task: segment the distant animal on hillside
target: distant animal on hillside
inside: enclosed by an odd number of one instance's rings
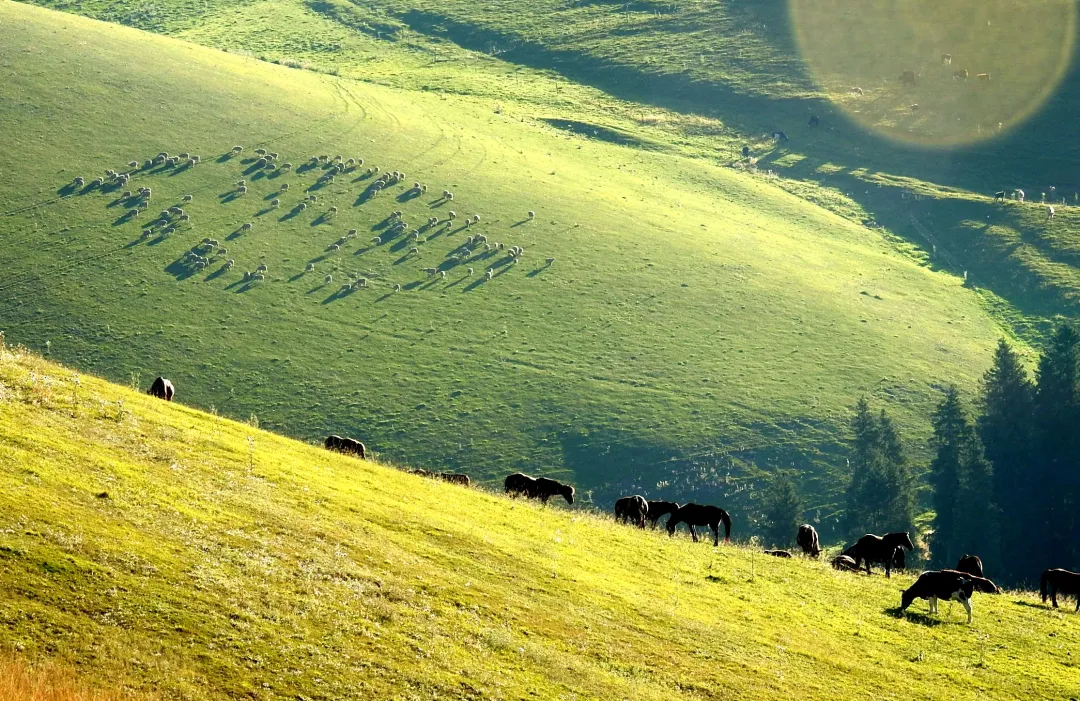
[[[855,560],[857,568],[865,563],[867,574],[871,574],[871,564],[879,563],[884,564],[887,577],[891,577],[891,571],[894,567],[896,560],[896,550],[899,548],[913,551],[914,547],[907,532],[897,532],[888,534],[883,537],[871,534],[867,534],[862,537],[852,546],[843,552]]]
[[[799,526],[797,538],[797,543],[806,555],[817,558],[820,554],[820,547],[818,534],[813,526],[809,524],[803,524]]]
[[[831,560],[831,566],[835,569],[842,571],[858,572],[859,569],[855,561],[852,557],[845,555],[839,555]]]
[[[916,84],[916,76],[913,70],[906,70],[902,72],[899,78],[902,85],[915,86]]]
[[[966,573],[976,577],[985,577],[983,564],[980,558],[976,555],[966,554],[959,560],[955,570]]]
[[[1074,597],[1077,602],[1075,611],[1080,611],[1080,574],[1063,569],[1046,569],[1041,576],[1040,587],[1041,597],[1044,604],[1050,598],[1054,608],[1058,608],[1057,595]]]
[[[952,76],[954,80],[967,80],[969,77],[969,71],[965,69],[960,69],[953,72]]]
[[[694,527],[708,525],[714,534],[714,547],[719,545],[719,525],[723,522],[725,529],[725,542],[730,542],[731,521],[730,517],[726,511],[716,506],[691,503],[681,506],[673,512],[667,523],[667,530],[669,535],[673,535],[678,524],[685,522],[688,526],[694,542],[699,541]]]
[[[953,572],[966,578],[971,580],[975,591],[990,594],[999,594],[1004,591],[992,581],[984,577],[980,577],[958,570],[941,570],[944,572]]]
[[[784,550],[765,550],[764,554],[780,558],[791,558],[792,554],[788,551]]]
[[[573,505],[575,497],[575,489],[572,485],[565,484],[553,479],[541,477],[536,479],[536,497],[546,504],[549,498],[560,495],[563,496],[567,503]]]
[[[614,510],[616,520],[621,519],[622,523],[626,524],[628,519],[641,528],[645,529],[645,524],[649,509],[647,501],[641,495],[635,495],[618,499],[615,504]]]
[[[952,61],[952,55],[947,53],[941,53],[941,59],[942,65],[951,65]]]
[[[531,499],[540,499],[545,505],[552,496],[561,495],[565,498],[568,504],[573,504],[575,492],[573,487],[549,478],[536,478],[520,473],[515,473],[505,477],[504,484],[505,492],[515,497],[522,495]]]
[[[903,592],[900,612],[905,611],[913,602],[917,598],[928,599],[931,614],[938,613],[938,599],[954,600],[958,601],[964,606],[968,616],[968,625],[972,620],[972,609],[970,600],[974,589],[973,581],[959,572],[945,570],[923,572],[913,585]]]
[[[977,74],[976,78],[981,81],[988,82],[992,79],[990,73],[981,73]]]
[[[467,487],[471,486],[471,481],[468,475],[459,473],[447,473],[446,472],[438,474],[442,480],[452,484],[455,484]]]
[[[808,126],[814,128],[819,126],[820,122],[819,118],[815,115],[812,115],[808,121]]]
[[[750,150],[749,146],[745,145],[744,144],[741,151],[743,159],[744,158],[749,158],[750,154]]]
[[[681,506],[675,502],[655,500],[647,502],[648,510],[647,517],[651,524],[651,528],[655,529],[658,519],[665,515],[672,513]]]
[[[362,459],[366,458],[366,448],[363,443],[354,439],[335,435],[331,435],[326,438],[324,445],[326,449],[346,454],[352,454]]]
[[[789,140],[785,133],[782,131],[776,131],[772,133],[772,138],[778,141],[785,142]]]
[[[1047,219],[1053,219],[1055,216],[1055,208],[1051,205],[1052,206],[1047,206]]]
[[[1006,195],[1006,191],[999,191],[994,194],[994,199],[995,201],[1004,203]]]
[[[174,394],[174,387],[170,380],[159,376],[154,381],[148,391],[148,394],[157,398],[172,401]]]

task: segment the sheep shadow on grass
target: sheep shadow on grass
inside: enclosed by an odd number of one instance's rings
[[[350,296],[356,291],[351,288],[347,289],[343,286],[338,289],[322,300],[321,304],[326,305],[347,297]]]
[[[241,238],[245,232],[240,229],[236,229],[225,237],[225,241],[232,241]]]
[[[73,182],[65,185],[56,190],[54,193],[61,197],[65,197],[74,194],[78,192],[77,186]]]
[[[115,227],[123,225],[135,221],[138,215],[129,215],[128,213],[124,213],[124,214],[114,220],[110,225]]]
[[[226,264],[223,263],[219,268],[208,275],[205,279],[207,282],[215,280],[223,276],[229,269]]]
[[[420,197],[421,193],[414,188],[405,191],[397,196],[396,200],[401,203],[407,203],[419,197]]]
[[[326,212],[321,214],[312,221],[308,226],[314,227],[319,226],[323,224],[328,224],[334,218],[332,213]]]
[[[377,246],[371,245],[359,248],[352,254],[355,256],[359,256],[364,254],[374,249]]]
[[[469,292],[484,284],[487,280],[485,275],[481,274],[476,280],[463,288],[461,292]]]
[[[530,219],[526,218],[513,224],[511,224],[509,228],[516,228],[530,223]]]
[[[244,196],[247,193],[242,193],[236,190],[230,192],[219,195],[219,197],[222,201],[222,204],[228,204],[237,200]]]
[[[285,222],[294,219],[307,209],[302,209],[295,207],[289,211],[285,214],[278,218],[278,222]]]
[[[264,216],[274,211],[274,207],[267,206],[260,210],[255,213],[254,216],[256,218]]]
[[[526,274],[526,277],[531,278],[537,277],[552,266],[550,264],[546,264],[533,270]]]
[[[181,259],[173,262],[166,266],[165,271],[174,277],[179,281],[185,280],[195,275],[197,271],[195,267],[186,263]]]

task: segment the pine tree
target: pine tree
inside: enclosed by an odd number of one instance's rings
[[[1035,413],[1036,432],[1040,456],[1037,484],[1037,512],[1041,517],[1036,532],[1044,546],[1041,565],[1072,561],[1077,555],[1077,520],[1074,514],[1080,491],[1080,434],[1080,392],[1078,388],[1078,353],[1080,349],[1080,338],[1072,327],[1064,325],[1057,331],[1040,360],[1036,376]]]
[[[794,541],[802,518],[803,506],[793,481],[789,475],[780,473],[775,475],[765,493],[763,507],[765,541],[774,547],[787,547]]]
[[[930,442],[936,453],[930,471],[930,480],[934,488],[935,521],[931,547],[931,563],[940,568],[952,568],[963,554],[978,554],[991,570],[998,564],[998,525],[993,498],[993,472],[974,427],[969,420],[955,386],[947,390],[933,417],[934,435]]]
[[[1040,569],[1032,548],[1030,534],[1036,532],[1039,513],[1038,492],[1034,487],[1038,462],[1034,423],[1034,388],[1018,354],[1001,338],[996,349],[992,366],[983,376],[978,432],[993,473],[992,502],[998,507],[990,517],[996,519],[1000,538],[1000,550],[996,558],[1000,568],[995,578],[1007,583],[1016,584],[1030,580]],[[985,561],[991,556],[985,548],[979,553]]]
[[[855,417],[853,421],[854,438],[851,462],[852,473],[847,495],[846,531],[852,540],[866,533],[884,533],[896,531],[906,531],[914,535],[914,523],[915,487],[906,465],[901,440],[894,424],[883,410],[876,418],[865,399],[860,399],[855,408]]]

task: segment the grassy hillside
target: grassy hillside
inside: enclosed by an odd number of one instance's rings
[[[89,686],[154,690],[169,699],[507,698],[650,699],[810,698],[1062,698],[1074,694],[1080,679],[1071,652],[1080,640],[1077,616],[1048,610],[1029,592],[976,597],[974,625],[967,626],[957,605],[929,617],[921,601],[903,618],[891,612],[911,577],[856,576],[834,572],[821,562],[767,558],[748,546],[713,546],[614,525],[608,517],[561,504],[543,507],[418,478],[387,467],[336,455],[223,418],[163,402],[6,348],[0,363],[0,645],[30,660],[45,659],[80,670]]]
[[[756,167],[782,175],[780,186],[851,219],[884,224],[889,233],[921,248],[932,264],[968,278],[987,294],[987,306],[1029,341],[1043,337],[1046,317],[1076,314],[1079,288],[1075,263],[1064,259],[1077,240],[1077,222],[1072,212],[1080,185],[1072,169],[1077,153],[1062,132],[1080,100],[1080,83],[1074,71],[1078,11],[1072,2],[1052,0],[1031,4],[1020,14],[1010,2],[909,3],[902,10],[822,2],[645,1],[619,5],[604,2],[478,3],[456,0],[352,3],[347,0],[272,0],[202,3],[198,12],[179,0],[148,5],[127,0],[45,0],[45,4],[271,60],[284,61],[405,88],[484,97],[527,119],[570,121],[581,134],[666,146],[723,165],[735,164],[741,144],[752,147]],[[1065,198],[1069,204],[1050,228],[1040,207],[1029,218],[990,204],[990,193],[1015,187]],[[899,84],[903,69],[918,73],[916,86]],[[778,144],[768,136],[783,129],[792,139]],[[923,192],[923,200],[900,200],[902,192]],[[822,118],[819,130],[806,127],[810,114]],[[969,80],[952,80],[955,70],[968,70]],[[948,51],[954,62],[943,66],[939,57]]]
[[[391,89],[229,55],[111,25],[6,2],[0,6],[0,64],[19,67],[0,88],[11,157],[0,176],[3,293],[0,314],[9,336],[81,368],[146,387],[157,373],[174,379],[181,399],[308,438],[335,431],[357,435],[388,457],[419,466],[470,471],[477,478],[497,478],[512,469],[569,473],[603,502],[633,489],[685,499],[695,494],[744,510],[760,475],[751,463],[804,467],[810,503],[827,530],[833,520],[839,445],[853,400],[863,394],[888,403],[919,446],[939,386],[952,381],[973,388],[1000,328],[960,279],[923,268],[873,232],[806,203],[763,180],[657,149],[645,150],[575,136],[501,113],[486,101]],[[445,222],[451,209],[461,213],[449,229],[423,230],[421,243],[387,233],[387,217],[398,209],[414,231],[433,215]],[[320,186],[326,168],[303,165],[318,153],[364,159],[366,164]],[[128,169],[161,151],[201,155],[195,167]],[[108,168],[132,172],[128,185],[72,188],[73,177],[99,177]],[[405,171],[405,182],[369,198],[372,166]],[[526,247],[521,261],[476,245],[466,254],[466,238],[483,232],[491,243]],[[185,255],[208,237],[226,249],[200,270]],[[166,237],[154,223],[169,206],[182,206],[191,218]],[[258,170],[255,148],[274,150],[292,170]],[[126,217],[139,200],[121,195],[145,186],[154,193],[146,211]],[[245,284],[242,273],[267,265],[266,280]],[[415,180],[430,187],[420,198],[407,193]],[[361,278],[368,287],[343,293],[341,285]],[[482,222],[466,230],[459,222],[475,213]],[[154,61],[129,59],[153,46]],[[319,198],[302,212],[296,208],[309,193]],[[352,228],[357,236],[330,250]]]

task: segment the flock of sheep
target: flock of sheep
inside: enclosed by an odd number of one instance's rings
[[[363,188],[356,203],[366,202],[397,186],[396,200],[406,204],[426,194],[429,186],[417,180],[407,186],[405,172],[381,170],[377,165],[364,168],[364,159],[329,155],[314,156],[297,168],[277,154],[261,148],[254,151],[254,156],[243,161],[245,178],[239,179],[220,199],[223,204],[247,197],[256,180],[311,172],[318,175],[312,183],[284,183],[264,198],[268,205],[256,217],[284,208],[283,201],[296,187],[305,188],[305,194],[280,221],[293,217],[320,203],[317,191],[337,182],[340,176],[356,174],[352,182]],[[117,194],[117,198],[110,206],[122,205],[127,209],[117,224],[135,222],[148,210],[154,194],[150,187],[124,190],[132,179],[198,167],[203,161],[197,154],[160,152],[153,159],[129,161],[127,171],[106,170],[104,176],[88,181],[81,176],[73,179],[66,189],[83,194],[95,190]],[[375,228],[381,231],[369,241],[372,248],[394,243],[392,251],[404,250],[404,244],[411,244],[397,263],[422,258],[422,244],[442,235],[450,235],[479,227],[482,220],[479,213],[461,217],[451,209],[442,216],[429,216],[419,225],[410,224],[404,211],[394,210]],[[447,279],[448,271],[464,265],[466,278],[474,275],[476,268],[467,263],[482,263],[484,280],[493,280],[499,267],[516,265],[525,255],[524,246],[492,241],[484,234],[474,234],[452,248],[437,266],[420,269],[427,279]],[[195,201],[195,196],[188,194],[143,225],[140,241],[168,238],[180,231],[187,232],[194,229],[191,214],[183,207]],[[186,251],[178,263],[191,274],[220,263],[220,273],[230,271],[237,263],[216,238],[206,237]],[[316,273],[316,263],[334,255],[359,236],[357,228],[349,228],[304,267],[303,274]],[[369,288],[369,278],[350,274],[351,279],[339,288],[341,293]],[[266,264],[244,273],[240,282],[247,284],[263,281],[269,273]],[[339,214],[338,206],[328,206],[312,224],[330,224]],[[433,209],[454,203],[454,192],[444,189],[440,197],[427,205]],[[238,145],[218,159],[219,163],[243,157],[245,148]],[[256,229],[251,221],[240,224],[226,238],[232,239]],[[521,224],[535,221],[536,213],[530,210]],[[332,271],[323,277],[323,285],[334,284]],[[545,266],[551,266],[556,259],[547,256]],[[393,292],[403,289],[401,284],[392,284]],[[501,259],[490,260],[501,252]]]

